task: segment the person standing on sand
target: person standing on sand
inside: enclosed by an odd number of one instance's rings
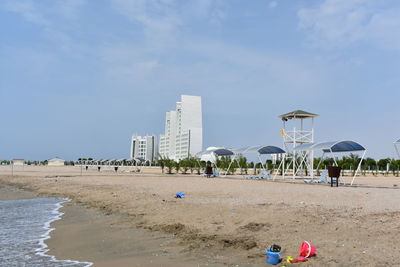
[[[205,174],[206,172],[206,177],[209,178],[210,178],[213,173],[213,169],[210,162],[208,160],[206,167]]]

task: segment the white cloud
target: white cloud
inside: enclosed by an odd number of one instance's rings
[[[59,0],[57,1],[53,1],[54,7],[54,12],[57,14],[61,15],[63,18],[71,20],[77,19],[79,18],[82,7],[86,4],[86,0]]]
[[[398,9],[386,10],[375,14],[372,18],[368,28],[369,32],[369,36],[368,37],[377,43],[384,48],[400,50],[400,8]]]
[[[57,47],[65,51],[70,50],[77,45],[74,43],[73,36],[74,32],[79,31],[80,26],[78,24],[81,12],[86,0],[53,0],[49,2],[42,1],[26,0],[16,1],[10,0],[6,0],[0,4],[0,9],[14,13],[20,16],[26,21],[34,24],[39,25],[42,35],[48,40],[52,42],[57,43]]]
[[[269,4],[269,8],[275,8],[277,5],[278,4],[277,1],[270,1]]]
[[[318,96],[322,81],[327,77],[320,68],[291,57],[273,53],[251,50],[224,42],[203,39],[201,40],[186,40],[181,43],[181,48],[177,55],[166,52],[161,55],[157,54],[150,48],[137,44],[128,43],[117,45],[110,45],[99,50],[101,65],[104,71],[106,80],[115,88],[132,90],[132,88],[146,88],[146,90],[153,90],[157,88],[164,90],[170,90],[178,88],[203,88],[204,93],[210,93],[214,95],[227,94],[246,86],[248,91],[257,94],[262,94],[266,87],[274,91],[270,93],[271,98],[279,94],[286,97],[298,91],[307,92]],[[182,58],[191,57],[195,54],[195,59],[188,62],[176,59],[176,57]],[[290,79],[287,78],[290,72]]]
[[[5,1],[7,2],[3,2],[3,4],[2,8],[7,11],[14,12],[20,14],[26,21],[42,25],[49,25],[49,20],[45,19],[43,15],[34,3],[35,2],[29,1]]]
[[[307,8],[303,8],[298,11],[299,24],[299,28],[307,33],[312,44],[322,47],[329,48],[333,48],[344,47],[359,42],[369,42],[380,47],[396,49],[400,49],[400,16],[398,16],[400,9],[392,2],[390,5],[372,0],[325,0],[316,6]],[[388,43],[392,44],[389,47]]]
[[[26,21],[45,26],[50,26],[55,18],[56,19],[62,18],[71,20],[72,19],[78,19],[80,10],[87,0],[54,0],[49,3],[39,2],[41,1],[27,0],[16,1],[10,0],[5,0],[0,4],[0,8],[1,8],[7,11],[16,13],[22,16]]]
[[[113,0],[112,3],[114,8],[121,14],[128,18],[129,20],[140,23],[144,28],[144,33],[148,39],[159,40],[165,42],[168,40],[172,40],[181,22],[181,20],[177,13],[177,7],[173,1],[167,0],[139,0],[135,1],[125,0]]]
[[[192,1],[160,0],[138,0],[134,1],[128,0],[110,0],[112,6],[117,12],[126,17],[131,21],[138,23],[143,26],[143,30],[147,41],[154,45],[163,46],[167,46],[176,42],[180,35],[183,27],[189,24],[189,22],[197,19],[211,23],[216,24],[220,23],[226,16],[224,10],[225,6],[222,1],[200,0]]]

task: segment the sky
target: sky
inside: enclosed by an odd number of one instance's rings
[[[129,157],[131,134],[162,134],[164,129],[165,112],[173,109],[181,94],[202,95],[203,113],[204,147],[213,146],[241,147],[251,145],[282,145],[280,130],[283,124],[277,116],[299,108],[320,115],[314,121],[315,141],[352,140],[359,142],[368,149],[367,156],[378,158],[396,157],[392,142],[400,138],[399,102],[400,95],[400,0],[350,0],[105,0],[1,0],[0,8],[0,159],[21,158],[33,160],[43,160],[58,156],[72,161],[80,157],[109,158]]]

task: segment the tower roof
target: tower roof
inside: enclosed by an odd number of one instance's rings
[[[301,110],[296,110],[279,116],[282,120],[295,119],[302,119],[313,118],[319,116],[318,114],[315,114]]]

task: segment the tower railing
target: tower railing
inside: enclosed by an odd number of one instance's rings
[[[296,131],[289,131],[285,132],[284,138],[284,142],[287,143],[312,143],[313,141],[313,131],[309,131],[299,130],[300,131],[294,130]]]

